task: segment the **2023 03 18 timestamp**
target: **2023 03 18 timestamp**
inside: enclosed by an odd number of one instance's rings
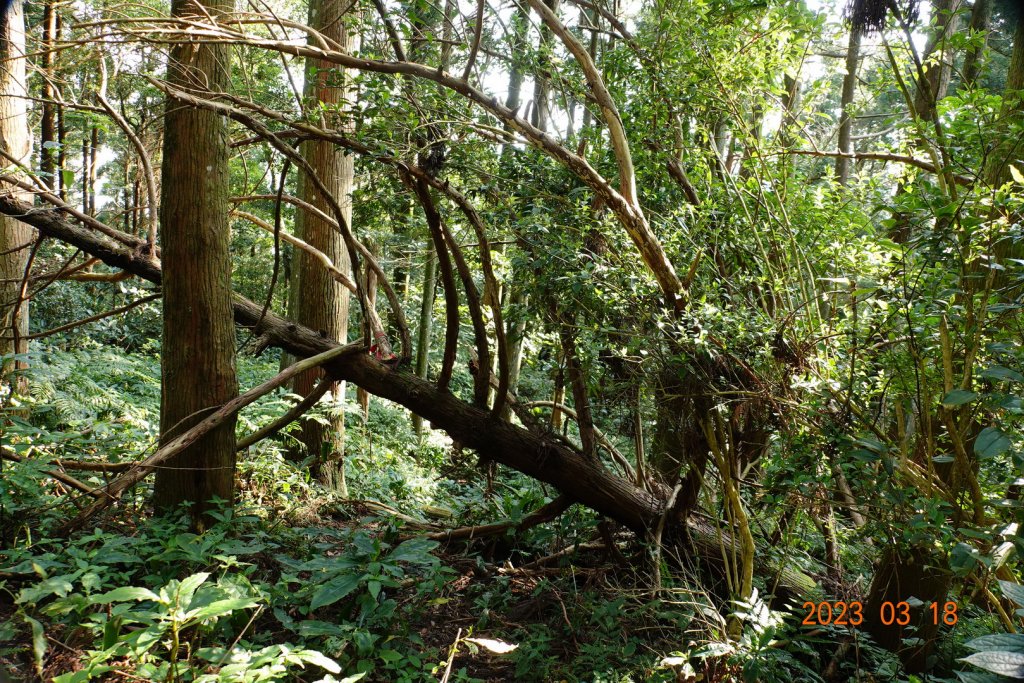
[[[862,625],[867,617],[876,617],[885,626],[906,626],[912,623],[912,605],[907,601],[894,602],[886,601],[881,603],[877,615],[868,615],[862,602],[856,601],[824,601],[816,602],[808,601],[803,603],[803,609],[807,611],[801,623],[806,626],[825,626],[829,625],[857,627]],[[943,603],[933,602],[925,604],[925,617],[931,619],[932,624],[939,625],[954,626],[958,620],[958,607],[956,602],[948,601]]]

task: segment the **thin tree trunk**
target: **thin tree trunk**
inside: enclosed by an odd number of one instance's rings
[[[369,268],[366,276],[367,284],[366,288],[368,309],[376,310],[377,292],[377,273]],[[364,424],[368,421],[369,417],[370,394],[365,389],[357,388],[356,395]],[[370,249],[376,259],[379,255],[379,251],[376,245],[371,245]]]
[[[95,125],[91,127],[90,137],[90,141],[88,173],[88,187],[90,214],[95,215],[97,211],[96,194],[96,189],[98,169],[99,129]]]
[[[47,0],[44,6],[42,46],[42,96],[43,100],[40,139],[40,174],[43,180],[51,189],[57,189],[59,181],[56,176],[56,164],[57,152],[54,148],[57,142],[55,93],[53,87],[55,56],[54,47],[57,31],[57,12],[54,6],[55,0]]]
[[[551,89],[548,70],[550,72],[550,52],[552,48],[552,31],[546,24],[542,24],[540,30],[540,39],[541,67],[535,75],[532,118],[532,124],[542,131],[547,131],[550,115],[550,95]],[[559,0],[544,0],[546,5],[553,13],[558,11]]]
[[[426,380],[428,375],[428,365],[433,316],[433,306],[436,293],[437,273],[437,261],[432,240],[428,240],[426,248],[420,316],[417,338],[415,373],[417,377]],[[422,417],[413,413],[412,422],[416,435],[422,437],[424,425]]]
[[[230,320],[232,306],[230,242],[228,214],[229,174],[226,122],[215,113],[189,108],[169,98],[165,110],[161,208],[162,283],[164,319],[162,361],[161,442],[165,444],[238,394],[234,354],[235,336]],[[171,460],[157,472],[153,500],[159,509],[190,501],[193,526],[203,529],[212,498],[232,502],[234,489],[235,447],[235,420],[233,416]],[[171,52],[167,79],[173,87],[229,91],[231,50],[228,45],[176,45]],[[217,16],[233,11],[233,0],[209,0],[203,5],[194,0],[173,0],[172,15],[181,18]]]
[[[345,343],[347,337],[349,293],[310,255],[302,251],[297,258],[296,288],[290,293],[296,298],[295,321]],[[344,472],[344,385],[340,383],[329,392],[334,404],[326,424],[311,419],[303,420],[300,438],[308,454],[313,457],[313,474],[327,487],[347,496]],[[332,128],[351,131],[351,122],[339,112],[350,109],[354,92],[350,78],[341,68],[310,59],[307,66],[304,97],[323,106],[315,108],[327,120],[322,123]],[[302,154],[317,176],[342,207],[346,222],[351,222],[351,194],[354,177],[354,157],[330,142],[312,140],[302,143]],[[358,47],[357,13],[343,14],[349,4],[341,0],[313,0],[309,10],[309,25],[350,52]],[[296,234],[307,243],[327,255],[340,270],[348,272],[351,266],[342,235],[323,219],[300,211],[296,223]],[[328,201],[311,182],[300,176],[299,197],[329,215],[331,211]],[[313,391],[323,375],[322,370],[316,369],[296,377],[293,390],[304,397]]]
[[[840,124],[838,139],[838,151],[843,154],[852,154],[854,150],[853,141],[853,116],[852,107],[855,97],[862,31],[859,27],[853,26],[850,31],[846,62],[846,72],[842,85]],[[835,174],[839,184],[844,186],[849,182],[851,158],[843,156],[836,158]]]
[[[14,2],[0,18],[0,151],[26,164],[30,163],[30,141],[26,105],[27,99],[24,15],[22,2]],[[22,283],[35,232],[28,226],[11,217],[1,216],[0,221],[0,355],[26,352],[29,315],[29,302],[20,302]],[[22,190],[0,186],[0,193],[9,193],[21,201],[32,201]],[[0,381],[11,370],[25,367],[23,362],[0,364]],[[25,389],[23,385],[14,387],[20,392]],[[6,166],[10,163],[5,160],[2,165]]]

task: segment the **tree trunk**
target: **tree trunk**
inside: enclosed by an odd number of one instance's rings
[[[420,317],[417,338],[415,369],[416,376],[423,380],[427,380],[428,370],[429,350],[432,330],[433,308],[436,293],[437,271],[437,261],[432,240],[428,240],[426,248]],[[417,437],[422,437],[423,431],[423,418],[414,413],[411,420]]]
[[[0,151],[26,164],[30,164],[30,141],[26,108],[27,101],[24,16],[22,2],[14,2],[0,18]],[[0,220],[0,356],[27,352],[27,342],[24,338],[28,333],[29,305],[27,301],[18,304],[21,293],[21,284],[34,235],[30,227],[10,216],[2,216]],[[12,369],[24,367],[23,363],[3,363],[0,367],[0,380]],[[0,187],[2,194],[11,192],[17,200],[31,200],[23,191]],[[8,166],[9,162],[5,160],[2,165]]]
[[[975,0],[971,16],[970,29],[972,34],[982,34],[979,45],[966,52],[963,69],[962,84],[967,87],[975,85],[982,67],[982,58],[986,48],[991,22],[991,0]]]
[[[296,257],[295,286],[291,292],[295,302],[294,321],[344,343],[347,337],[349,294],[309,253],[301,252]],[[315,477],[326,487],[347,496],[344,472],[344,383],[338,383],[329,391],[332,407],[326,424],[312,419],[302,420],[300,440],[313,460],[311,469]],[[353,91],[349,75],[343,69],[311,58],[307,63],[304,95],[310,104],[309,110],[320,113],[322,125],[345,131],[351,131],[351,124],[342,113],[350,108]],[[319,179],[342,207],[346,222],[351,222],[351,194],[354,177],[354,157],[329,141],[309,140],[302,144],[301,153]],[[309,25],[352,52],[358,45],[357,14],[343,15],[349,4],[341,0],[314,0],[309,6]],[[296,217],[296,233],[304,241],[328,256],[341,271],[348,272],[352,267],[341,233],[327,222],[301,210]],[[313,183],[300,175],[298,189],[300,198],[330,215],[330,204]],[[293,387],[296,394],[307,397],[320,381],[324,371],[315,369],[297,377]]]
[[[852,107],[855,97],[862,31],[859,27],[853,26],[850,31],[846,62],[846,74],[844,78],[842,88],[838,151],[843,154],[853,154],[853,116]],[[835,175],[839,184],[844,186],[849,182],[851,158],[841,156],[836,158]]]
[[[550,84],[548,71],[550,70],[550,52],[552,48],[552,31],[547,25],[542,23],[540,29],[540,42],[539,49],[541,54],[540,59],[541,68],[535,75],[532,117],[532,124],[543,132],[547,130],[550,114]],[[553,12],[557,12],[559,0],[545,0],[545,4]]]
[[[225,121],[215,113],[189,108],[168,97],[165,111],[160,234],[163,270],[163,318],[161,443],[165,443],[203,418],[210,408],[219,406],[237,395],[234,352],[235,336],[230,320],[232,302],[228,201],[229,186],[228,143]],[[194,528],[202,529],[213,497],[230,502],[233,498],[235,458],[235,421],[232,417],[157,471],[153,504],[160,509],[189,501]],[[173,87],[226,91],[230,85],[230,46],[186,44],[172,48],[167,77]],[[177,18],[217,16],[233,10],[233,0],[209,0],[201,6],[196,0],[173,0],[172,13]]]
[[[42,68],[43,74],[42,93],[43,97],[40,142],[40,176],[52,191],[58,187],[56,159],[58,154],[55,148],[57,141],[55,94],[53,86],[55,57],[54,46],[57,36],[57,11],[54,5],[56,0],[47,0],[44,6],[42,45]]]
[[[925,121],[931,121],[935,119],[937,103],[946,96],[953,68],[954,51],[950,44],[950,37],[957,32],[959,20],[956,14],[960,7],[961,0],[934,0],[933,5],[933,13],[934,25],[924,53],[926,62],[924,83],[919,83],[915,101],[915,109],[918,116]]]
[[[934,623],[932,603],[938,603],[940,619],[953,576],[933,548],[913,548],[902,551],[894,546],[885,551],[873,578],[864,607],[864,627],[872,636],[877,644],[898,654],[910,673],[921,673],[929,668],[928,658],[933,649],[938,631],[938,625]],[[916,598],[922,603],[910,608],[911,598]],[[906,622],[903,609],[909,617],[909,623],[900,626],[900,621]],[[905,602],[909,604],[906,609],[899,605]]]

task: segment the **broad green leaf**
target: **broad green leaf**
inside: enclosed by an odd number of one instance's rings
[[[1012,369],[997,365],[993,365],[979,373],[979,377],[1000,381],[1004,380],[1016,382],[1024,382],[1024,375]]]
[[[1016,678],[1024,678],[1024,654],[1020,653],[1004,651],[988,651],[972,654],[962,660],[993,673]]]
[[[970,671],[968,672],[956,672],[962,683],[1005,683],[1008,679],[991,673]]]
[[[332,604],[345,597],[358,587],[366,575],[349,574],[332,580],[323,585],[315,594],[311,602],[310,610],[314,610]]]
[[[388,556],[388,560],[394,562],[403,561],[421,563],[432,561],[428,554],[439,546],[438,542],[424,538],[413,538],[403,542],[394,549]]]
[[[1024,654],[1024,635],[1007,633],[1005,634],[995,634],[978,637],[966,643],[966,646],[977,651],[988,651],[997,650]]]
[[[974,444],[974,451],[981,459],[994,457],[1003,453],[1009,449],[1011,444],[1010,440],[1002,431],[995,427],[987,427],[980,432],[977,437]]]
[[[1000,585],[1004,596],[1010,599],[1019,606],[1024,606],[1024,586],[1009,581],[999,580]]]
[[[127,586],[114,589],[108,592],[91,598],[91,602],[95,604],[108,604],[114,602],[121,602],[151,600],[159,602],[160,598],[155,592],[143,587],[136,587]]]
[[[305,661],[320,667],[331,673],[340,673],[341,667],[332,659],[320,652],[315,650],[301,650],[294,653]]]
[[[189,612],[186,616],[187,619],[199,621],[225,616],[235,611],[239,610],[252,608],[258,606],[258,602],[252,599],[246,598],[233,598],[214,601],[210,604]]]
[[[192,598],[196,591],[209,577],[211,573],[205,572],[201,572],[192,575],[182,580],[176,594],[177,601],[179,605],[187,605],[191,603]]]
[[[950,392],[944,397],[941,402],[944,407],[954,407],[966,404],[978,397],[978,394],[974,392],[965,390],[958,389]]]
[[[381,589],[381,581],[372,580],[368,582],[367,588],[370,594],[376,601],[380,593]]]
[[[1021,185],[1024,185],[1024,174],[1012,164],[1009,165],[1009,170],[1012,177],[1015,182]]]

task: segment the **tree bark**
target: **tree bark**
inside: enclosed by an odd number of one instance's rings
[[[53,86],[55,58],[54,45],[57,38],[57,11],[54,0],[47,0],[44,4],[42,46],[42,73],[43,77],[42,90],[42,112],[40,142],[40,174],[43,181],[53,190],[58,189],[57,168],[57,152],[54,147],[57,141],[55,92]]]
[[[24,15],[22,2],[14,2],[0,19],[0,151],[26,165],[30,165],[30,141],[26,108],[27,99]],[[29,302],[19,302],[28,256],[34,239],[33,230],[28,226],[9,216],[1,216],[0,221],[0,356],[26,352],[29,314]],[[0,185],[0,193],[24,201],[29,197],[21,190]],[[23,362],[0,365],[0,381],[10,370],[25,367]],[[10,161],[5,158],[1,165],[9,167]]]
[[[934,25],[924,53],[927,61],[924,82],[919,84],[915,100],[915,109],[918,116],[925,121],[931,121],[935,119],[937,103],[946,96],[953,68],[954,52],[950,44],[950,38],[958,29],[959,20],[956,14],[960,7],[962,0],[935,0],[932,11],[934,20]]]
[[[349,294],[309,253],[301,252],[296,261],[296,287],[290,292],[296,299],[294,320],[344,343],[347,337]],[[300,440],[313,460],[311,469],[315,477],[326,487],[347,495],[344,473],[344,383],[337,383],[329,392],[334,406],[327,418],[327,424],[311,419],[302,420]],[[343,113],[351,108],[354,91],[347,70],[316,59],[308,59],[304,89],[309,111],[319,112],[324,126],[351,133],[352,126]],[[354,177],[354,157],[332,143],[310,139],[302,144],[301,151],[309,165],[342,207],[345,220],[351,224],[351,194]],[[309,9],[309,25],[353,53],[358,45],[357,14],[343,15],[349,4],[343,0],[312,0]],[[308,212],[299,211],[296,220],[296,232],[299,238],[328,256],[338,268],[347,273],[351,266],[342,235],[327,222]],[[329,202],[312,183],[300,177],[299,197],[326,213],[332,213]],[[318,368],[296,377],[293,390],[304,397],[321,381],[322,371]]]
[[[982,67],[982,58],[986,48],[991,24],[991,0],[975,0],[971,16],[970,29],[971,33],[981,33],[980,45],[969,50],[965,56],[963,69],[962,84],[968,87],[975,85]]]
[[[838,146],[838,150],[841,154],[848,155],[853,153],[853,118],[852,107],[855,97],[862,31],[858,26],[851,26],[846,61],[846,74],[843,81],[841,100],[841,108]],[[835,174],[838,183],[844,186],[848,183],[850,174],[850,163],[851,159],[847,156],[840,156],[836,158]]]
[[[331,377],[356,383],[374,394],[405,407],[427,419],[468,448],[477,450],[481,455],[551,485],[573,499],[643,535],[655,528],[663,516],[664,499],[611,472],[561,439],[546,433],[534,433],[499,419],[484,407],[476,407],[409,373],[392,369],[363,353],[343,356],[325,365]],[[75,246],[115,268],[125,270],[159,285],[163,278],[160,263],[145,256],[146,240],[114,232],[119,241],[67,220],[56,210],[38,209],[10,197],[0,196],[0,214],[14,216],[38,229],[41,234]],[[315,331],[270,313],[262,316],[262,306],[236,295],[233,306],[235,323],[257,334],[264,345],[275,346],[303,359],[336,348],[339,344]],[[701,531],[701,522],[689,520],[690,536],[704,556],[711,558],[722,550],[715,529]],[[802,595],[814,589],[814,581],[796,570],[784,570],[778,586],[794,595]]]
[[[423,380],[427,380],[428,370],[429,351],[431,338],[434,300],[436,294],[437,272],[437,261],[433,242],[428,239],[426,248],[420,317],[417,338],[415,369],[416,376]],[[412,422],[416,435],[422,438],[423,430],[423,418],[413,412]]]
[[[238,395],[234,353],[235,335],[230,320],[232,301],[229,226],[229,172],[226,121],[215,113],[186,107],[169,97],[165,109],[160,233],[163,265],[163,319],[161,441],[164,445],[206,416],[209,410],[225,403]],[[233,498],[235,457],[235,420],[232,416],[157,471],[153,503],[162,510],[189,501],[194,526],[198,529],[205,527],[205,513],[214,497],[230,502]],[[172,48],[167,77],[172,86],[226,91],[230,85],[230,48],[226,45],[182,44]],[[172,15],[183,18],[215,17],[234,10],[233,0],[173,0]]]

